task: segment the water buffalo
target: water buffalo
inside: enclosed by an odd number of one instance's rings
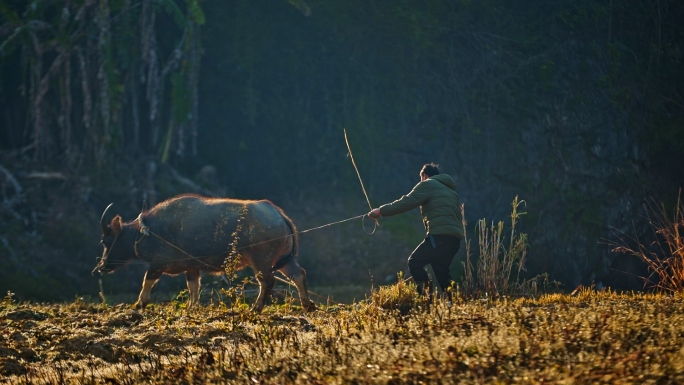
[[[196,195],[182,195],[167,200],[144,212],[135,220],[124,223],[118,214],[107,225],[106,216],[111,204],[105,210],[101,219],[103,254],[94,271],[106,273],[114,271],[117,267],[136,260],[148,263],[148,267],[136,307],[143,308],[149,303],[150,291],[163,274],[175,275],[185,273],[191,304],[196,303],[199,297],[201,271],[217,274],[224,273],[224,261],[231,254],[232,244],[236,240],[240,259],[237,263],[238,270],[248,265],[254,270],[260,286],[259,296],[251,309],[258,312],[262,310],[275,282],[274,271],[280,271],[295,282],[303,308],[308,311],[315,309],[315,305],[308,297],[305,280],[306,272],[298,264],[295,258],[298,247],[298,238],[295,226],[279,207],[267,200],[258,201],[203,197]]]

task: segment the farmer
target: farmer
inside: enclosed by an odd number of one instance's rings
[[[454,179],[446,174],[440,174],[438,165],[431,163],[424,165],[420,172],[420,182],[408,194],[393,202],[374,209],[368,214],[372,218],[378,218],[382,216],[391,216],[405,212],[419,206],[423,222],[426,229],[426,237],[412,253],[408,259],[408,267],[421,295],[430,291],[432,286],[424,267],[430,263],[440,287],[450,300],[451,295],[447,290],[451,284],[450,265],[455,255],[458,251],[463,234],[461,207],[458,196],[455,190],[456,186]]]

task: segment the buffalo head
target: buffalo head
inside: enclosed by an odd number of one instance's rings
[[[106,222],[107,212],[113,204],[110,204],[103,212],[100,223],[102,232],[102,236],[100,242],[104,248],[102,256],[99,259],[99,261],[93,272],[98,271],[104,273],[109,273],[113,271],[124,262],[129,259],[126,250],[126,241],[123,236],[124,228],[121,217],[117,215],[108,223]]]

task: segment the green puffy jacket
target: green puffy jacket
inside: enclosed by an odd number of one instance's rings
[[[456,186],[455,181],[448,174],[439,174],[422,181],[415,186],[410,193],[393,202],[380,207],[381,216],[391,216],[405,212],[419,206],[424,225],[428,235],[448,235],[463,238],[463,230],[461,209],[458,195],[455,190]]]

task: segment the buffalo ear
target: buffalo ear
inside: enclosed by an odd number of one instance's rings
[[[118,215],[113,218],[109,227],[111,228],[112,232],[116,235],[121,232],[122,226],[122,220],[121,216]]]

